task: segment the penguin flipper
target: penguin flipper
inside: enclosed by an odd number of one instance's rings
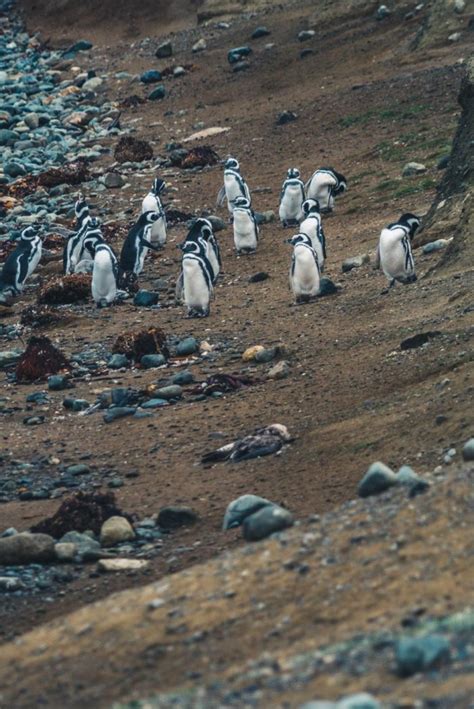
[[[225,191],[225,185],[223,185],[219,191],[217,197],[216,203],[218,207],[220,207],[224,206],[226,194]]]
[[[223,461],[229,459],[236,444],[232,443],[227,445],[203,455],[201,458],[201,463],[206,464],[206,463]]]

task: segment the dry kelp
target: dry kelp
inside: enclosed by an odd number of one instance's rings
[[[49,338],[42,336],[32,336],[28,342],[27,348],[17,364],[16,371],[16,381],[20,383],[25,383],[43,380],[48,376],[70,368],[70,364],[62,352],[52,344]]]

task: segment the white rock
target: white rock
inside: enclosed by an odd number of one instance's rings
[[[82,87],[82,90],[93,91],[94,91],[100,87],[103,83],[103,79],[99,77],[92,77],[85,82]]]
[[[205,50],[207,48],[207,44],[205,40],[202,38],[196,42],[193,46],[192,48],[192,52],[195,53]]]
[[[76,544],[69,542],[61,542],[56,544],[54,548],[57,559],[62,562],[73,562],[76,554],[77,550]]]
[[[461,34],[460,32],[456,32],[448,36],[448,41],[452,43],[459,41],[460,37],[461,39]]]
[[[119,558],[115,559],[101,559],[98,563],[97,567],[99,571],[104,572],[136,571],[145,568],[149,565],[149,561],[142,559],[134,559]]]
[[[101,529],[100,538],[101,545],[105,547],[109,547],[135,538],[135,533],[130,523],[126,518],[118,516],[113,516],[106,520],[103,524]]]
[[[426,166],[420,163],[413,162],[409,162],[403,167],[402,174],[403,177],[416,175],[424,173],[427,169]]]
[[[460,14],[461,13],[465,10],[466,5],[465,0],[455,0],[454,5],[454,10],[455,12]]]

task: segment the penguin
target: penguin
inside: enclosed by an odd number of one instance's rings
[[[148,211],[157,212],[161,217],[152,225],[149,236],[150,242],[157,247],[163,247],[167,239],[167,226],[165,212],[159,195],[164,191],[166,184],[162,179],[156,178],[154,181],[150,191],[143,200],[142,205],[142,214]]]
[[[22,231],[17,247],[10,253],[5,262],[0,277],[0,289],[4,294],[13,296],[22,292],[25,282],[35,269],[40,261],[42,252],[42,241],[35,228],[30,226]]]
[[[238,254],[247,254],[256,252],[259,235],[259,230],[254,213],[247,198],[243,197],[237,197],[234,202],[233,223],[234,242],[236,250]]]
[[[161,217],[157,212],[147,211],[141,215],[135,224],[129,231],[127,236],[123,244],[120,256],[120,272],[123,274],[131,274],[137,277],[143,269],[144,261],[149,249],[157,250],[157,247],[152,244],[149,239],[149,235],[152,225]]]
[[[337,172],[331,167],[317,169],[305,185],[307,198],[316,199],[319,201],[321,213],[329,213],[333,211],[335,197],[343,193],[347,190],[347,180],[342,174]]]
[[[208,317],[210,309],[210,301],[213,290],[214,274],[204,245],[196,241],[186,241],[181,247],[183,252],[182,265],[183,295],[184,302],[187,308],[188,317]]]
[[[302,207],[304,218],[300,225],[300,233],[303,233],[310,237],[312,246],[316,253],[321,273],[324,269],[324,264],[326,257],[326,242],[320,212],[319,200],[309,199],[304,201]]]
[[[284,227],[294,226],[303,218],[302,205],[305,199],[305,190],[304,185],[301,179],[299,169],[292,168],[287,171],[287,177],[282,186],[280,197],[279,216]]]
[[[204,455],[200,461],[205,464],[228,460],[235,462],[259,457],[276,453],[282,448],[284,444],[292,442],[294,439],[290,434],[286,426],[277,423],[256,429],[254,433],[246,436],[209,453]]]
[[[224,167],[224,184],[218,194],[217,201],[218,206],[223,206],[225,199],[227,199],[228,209],[232,218],[234,209],[235,199],[240,196],[245,197],[251,205],[250,191],[246,182],[240,173],[240,167],[238,161],[234,158],[230,158],[226,160]]]
[[[184,245],[188,243],[195,243],[201,245],[204,249],[212,270],[212,284],[214,285],[220,272],[222,264],[219,245],[213,231],[212,225],[210,221],[204,218],[197,218],[192,223],[185,240],[177,247],[183,249]],[[175,304],[179,304],[183,302],[184,296],[183,288],[184,286],[182,270],[176,282],[175,295]]]
[[[394,286],[397,281],[404,284],[411,283],[417,280],[414,261],[411,246],[411,241],[421,223],[420,218],[410,213],[403,213],[397,222],[390,224],[382,230],[379,241],[378,252],[381,267],[389,282],[389,287]]]
[[[74,209],[76,218],[75,232],[68,238],[63,251],[63,270],[66,275],[75,272],[75,268],[81,259],[83,239],[85,235],[91,220],[90,210],[86,201],[82,195],[76,201]]]
[[[117,286],[118,268],[117,259],[114,252],[111,247],[102,241],[97,243],[94,250],[94,255],[92,277],[92,296],[98,308],[111,305],[117,299]]]
[[[101,229],[101,221],[93,216],[89,221],[85,230],[81,238],[80,244],[77,245],[76,252],[73,262],[78,259],[74,266],[73,273],[91,273],[93,269],[93,264],[95,252],[95,248],[101,243],[105,243]]]
[[[295,300],[296,304],[307,302],[318,294],[320,287],[320,272],[316,253],[312,246],[311,239],[307,234],[300,233],[295,235],[287,241],[293,246],[293,252],[290,270],[290,286],[295,296]]]

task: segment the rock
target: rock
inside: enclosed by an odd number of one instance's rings
[[[411,337],[404,339],[400,344],[400,348],[402,351],[416,348],[420,347],[427,343],[432,339],[442,334],[440,331],[427,331],[429,332],[419,333]]]
[[[266,272],[258,272],[258,273],[251,275],[248,280],[249,283],[255,283],[262,282],[268,279],[270,275]]]
[[[465,0],[455,0],[454,3],[454,11],[459,14],[463,13],[465,9],[466,5],[466,4]]]
[[[113,516],[106,520],[101,527],[100,536],[100,542],[103,547],[110,547],[123,542],[135,539],[135,533],[129,521],[125,517]]]
[[[211,222],[212,227],[214,232],[216,232],[221,231],[226,229],[228,225],[223,219],[214,215],[208,215],[210,216],[206,216],[206,219]]]
[[[20,139],[20,134],[12,130],[7,129],[3,128],[5,129],[0,129],[0,146],[5,146],[11,144]]]
[[[80,51],[86,51],[92,48],[93,44],[89,41],[85,40],[80,40],[74,44],[70,47],[63,53],[63,58],[67,55],[73,55]]]
[[[103,184],[109,189],[113,189],[122,187],[125,183],[122,177],[119,173],[113,172],[109,172],[104,176],[103,180]]]
[[[132,136],[122,136],[114,149],[114,159],[121,163],[128,162],[140,162],[153,159],[153,150],[151,144],[145,140],[135,138]]]
[[[405,637],[401,637],[396,644],[395,649],[396,672],[401,677],[409,677],[415,674],[439,667],[444,664],[450,662],[450,647],[448,642],[444,637],[436,635],[426,635],[418,638]]]
[[[39,116],[36,112],[31,112],[25,116],[23,120],[30,130],[34,130],[38,128],[40,123]]]
[[[376,462],[371,465],[359,484],[358,491],[359,496],[364,498],[373,495],[381,493],[393,486],[397,484],[397,475],[387,466],[380,462]]]
[[[27,174],[27,169],[20,163],[14,160],[7,162],[4,166],[4,173],[9,176],[13,178],[24,176]]]
[[[297,37],[300,42],[307,41],[313,38],[316,34],[314,30],[304,30],[300,32],[299,32]]]
[[[437,168],[438,170],[442,170],[446,169],[449,165],[451,157],[450,154],[446,155],[445,155],[438,160],[437,164]]]
[[[58,561],[65,563],[71,563],[75,561],[77,552],[77,547],[74,543],[70,542],[58,542],[54,547],[55,554]]]
[[[303,59],[306,57],[314,54],[314,49],[308,48],[304,48],[300,53],[300,58]]]
[[[82,533],[75,531],[69,531],[61,537],[58,543],[63,545],[67,544],[71,544],[75,546],[75,560],[93,560],[97,559],[100,553],[100,543],[87,533]]]
[[[326,277],[322,277],[320,281],[320,287],[318,297],[323,297],[331,295],[337,294],[339,289],[334,282],[330,279]]]
[[[277,125],[284,125],[293,121],[297,120],[298,116],[297,114],[289,110],[285,110],[279,114],[276,121]]]
[[[159,408],[163,406],[167,406],[169,405],[169,401],[165,399],[159,398],[152,398],[141,405],[142,409],[152,409]]]
[[[176,385],[183,386],[191,384],[195,382],[194,375],[189,371],[185,370],[174,375],[171,379],[171,383]]]
[[[133,304],[138,307],[149,307],[153,306],[157,304],[159,299],[159,294],[157,293],[141,289],[136,293],[134,297]]]
[[[267,374],[267,379],[276,380],[286,379],[289,375],[290,371],[290,367],[288,361],[282,360],[272,367]]]
[[[97,90],[104,82],[102,78],[100,77],[92,77],[84,82],[83,87],[82,85],[82,90],[87,91],[91,91],[93,92]]]
[[[64,375],[52,375],[47,378],[48,388],[51,391],[58,391],[66,389],[71,388],[72,384],[68,376]]]
[[[133,559],[118,558],[114,559],[100,559],[97,566],[99,572],[137,571],[145,568],[149,565],[149,561],[144,559]]]
[[[275,222],[276,218],[275,212],[272,210],[268,210],[261,213],[255,213],[255,218],[258,225]]]
[[[340,700],[336,705],[336,709],[382,709],[382,705],[372,695],[365,693],[360,693],[358,694],[350,695]]]
[[[55,556],[54,549],[54,540],[50,535],[40,534],[21,533],[13,536],[0,538],[0,565],[23,565],[35,563],[47,563],[54,560]]]
[[[424,492],[429,488],[429,482],[418,475],[410,466],[404,465],[399,470],[397,474],[397,484],[401,484],[406,486],[409,488],[411,497]]]
[[[207,48],[207,44],[204,38],[200,38],[192,47],[192,51],[193,53],[197,53],[203,51]]]
[[[391,12],[387,6],[385,5],[380,5],[377,10],[375,14],[375,18],[380,21],[391,14]]]
[[[426,172],[427,170],[426,166],[420,163],[413,162],[409,162],[403,167],[402,172],[402,176],[405,177],[422,174]]]
[[[82,399],[66,398],[63,401],[63,406],[67,409],[76,412],[84,411],[90,407],[90,403],[86,400]]]
[[[270,35],[272,33],[264,26],[258,26],[253,32],[251,36],[252,39],[256,39]]]
[[[161,509],[158,514],[157,522],[158,526],[164,529],[175,529],[184,526],[188,526],[194,524],[198,521],[198,515],[192,508],[183,506],[168,506]]]
[[[346,273],[356,268],[358,268],[370,261],[370,257],[368,254],[364,254],[355,257],[349,258],[344,261],[342,265],[342,272]]]
[[[196,338],[191,336],[179,341],[176,347],[176,356],[188,356],[196,353],[199,349],[199,344]]]
[[[242,360],[246,362],[254,361],[256,356],[260,352],[262,352],[266,349],[261,345],[254,345],[254,346],[247,348],[244,352],[242,356]]]
[[[243,60],[242,61],[235,63],[232,68],[232,71],[236,73],[239,72],[243,71],[248,70],[251,66],[250,62]]]
[[[245,494],[229,503],[224,516],[223,525],[223,531],[240,526],[244,520],[244,519],[265,507],[269,506],[273,506],[274,503],[265,498],[251,494]]]
[[[240,47],[234,48],[229,51],[227,57],[229,64],[233,65],[238,63],[244,58],[248,56],[252,53],[252,49],[247,46]]]
[[[0,576],[0,592],[14,592],[24,590],[25,586],[21,579],[17,577],[5,576],[6,577]]]
[[[155,70],[148,70],[141,74],[140,81],[145,84],[157,83],[162,80],[162,75],[159,71]]]
[[[298,709],[337,709],[337,705],[335,702],[320,700],[312,701],[303,703],[305,704],[300,705]]]
[[[181,66],[178,66],[173,69],[173,75],[174,77],[178,77],[182,76],[186,74],[186,72],[185,68]]]
[[[155,52],[155,56],[158,58],[167,58],[172,56],[173,52],[172,48],[172,44],[170,41],[166,41],[158,46]]]
[[[128,367],[130,363],[126,355],[117,353],[112,355],[108,361],[107,366],[111,369],[118,369]]]
[[[23,350],[17,349],[12,350],[6,350],[0,352],[0,369],[7,367],[13,364],[15,364],[19,361],[23,354]]]
[[[178,385],[173,384],[157,389],[155,393],[157,397],[161,398],[166,400],[177,399],[181,398],[182,394],[182,387]]]
[[[263,508],[251,515],[246,517],[243,522],[243,536],[246,541],[257,541],[265,538],[274,533],[290,527],[294,524],[294,518],[290,512],[273,504],[272,506],[264,506]]]
[[[428,243],[423,246],[422,250],[424,254],[428,254],[439,251],[445,249],[449,245],[450,241],[449,239],[439,239]]]
[[[103,418],[106,423],[109,423],[117,419],[118,419],[135,414],[136,408],[134,407],[112,407],[104,414]]]
[[[143,356],[140,361],[140,365],[146,369],[158,367],[162,366],[167,362],[164,356],[160,354],[149,354]]]
[[[448,42],[453,43],[454,43],[460,40],[461,36],[461,32],[455,32],[448,36]]]
[[[92,473],[89,466],[85,464],[74,464],[76,465],[71,465],[67,467],[65,471],[67,475],[73,476],[73,477]]]
[[[464,461],[473,461],[474,459],[474,437],[471,437],[464,445],[462,451],[462,456]]]
[[[164,86],[163,85],[159,85],[151,91],[149,95],[148,94],[148,99],[153,101],[155,100],[159,100],[163,99],[166,95],[166,91]]]

